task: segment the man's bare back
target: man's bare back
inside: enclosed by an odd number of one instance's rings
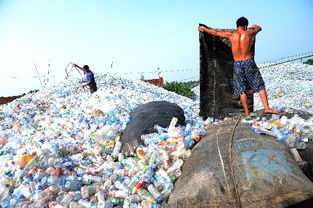
[[[237,30],[233,32],[221,32],[210,29],[207,28],[203,26],[199,26],[199,31],[204,31],[213,35],[215,35],[221,37],[229,38],[231,42],[232,53],[233,55],[234,61],[238,61],[247,60],[253,58],[254,54],[251,51],[251,47],[254,40],[256,34],[260,31],[261,31],[261,27],[257,25],[252,25],[251,29],[247,30],[247,26],[243,27],[237,27]]]
[[[233,32],[230,38],[229,38],[231,42],[232,53],[233,55],[234,61],[238,61],[247,60],[253,58],[253,54],[251,52],[251,46],[252,44],[256,33],[252,33],[251,30],[242,30],[240,27],[237,31]]]

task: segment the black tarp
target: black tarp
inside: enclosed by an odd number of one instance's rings
[[[233,82],[233,58],[229,39],[217,37],[201,31],[199,36],[200,46],[200,115],[205,119],[208,117],[223,118],[227,116],[234,116],[244,111],[238,95],[234,95]],[[253,96],[248,95],[248,100],[250,111],[253,111]],[[251,49],[254,54],[255,43],[254,41]],[[222,29],[215,29],[221,31],[232,31],[234,30]],[[201,25],[206,27],[205,25],[199,24]]]
[[[195,208],[206,207],[245,207],[249,208],[260,207],[273,207],[273,208],[293,206],[294,207],[300,207],[305,204],[307,207],[312,206],[311,201],[301,201],[313,198],[313,184],[303,173],[291,154],[289,149],[285,144],[270,136],[257,134],[251,131],[251,127],[237,122],[239,121],[234,119],[228,122],[208,128],[207,133],[193,149],[190,157],[185,162],[182,167],[182,174],[175,183],[175,187],[168,200],[166,208],[187,208],[191,207]],[[301,202],[302,204],[294,205]]]

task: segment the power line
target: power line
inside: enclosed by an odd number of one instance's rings
[[[263,69],[261,68],[266,68],[282,64],[298,60],[307,58],[312,57],[313,57],[313,52],[308,52],[304,53],[291,56],[285,57],[264,63],[264,64],[268,64],[264,66],[261,66],[258,68]]]
[[[305,53],[295,54],[297,55],[288,56],[276,59],[258,64],[260,69],[265,68],[266,68],[282,64],[294,61],[311,57],[313,57],[313,52],[303,52]],[[158,70],[152,71],[132,72],[116,72],[111,74],[116,75],[148,75],[155,74],[159,76],[165,73],[190,72],[195,71],[199,71],[199,68],[190,68],[184,69],[180,68],[175,70],[176,69],[170,69],[160,70],[160,67],[158,67]],[[66,75],[66,77],[68,77],[70,72],[74,69],[68,69],[71,64],[70,62],[65,69]],[[39,75],[39,73],[36,66],[37,77],[40,81],[41,82]],[[5,77],[8,78],[13,78],[18,79],[22,77],[18,77],[14,76],[15,77]],[[78,69],[79,74],[81,75],[81,74]],[[112,64],[113,66],[113,61]]]

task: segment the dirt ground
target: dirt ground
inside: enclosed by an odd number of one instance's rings
[[[20,96],[14,96],[4,97],[0,97],[0,105],[6,104],[11,102],[16,99],[22,97],[22,95],[18,95]]]

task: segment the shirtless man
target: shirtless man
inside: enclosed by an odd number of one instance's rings
[[[251,93],[258,92],[263,104],[265,113],[275,114],[279,114],[279,112],[269,107],[267,95],[264,82],[262,78],[261,74],[254,61],[254,55],[251,51],[251,46],[257,33],[263,29],[257,25],[252,25],[251,29],[248,29],[248,20],[244,17],[240,17],[236,22],[237,26],[237,30],[233,32],[221,32],[210,29],[203,26],[199,26],[198,30],[206,32],[215,36],[226,38],[230,38],[231,44],[232,52],[234,60],[234,83],[235,93],[239,95],[244,108],[245,114],[248,115],[250,114],[248,106],[247,93]]]

